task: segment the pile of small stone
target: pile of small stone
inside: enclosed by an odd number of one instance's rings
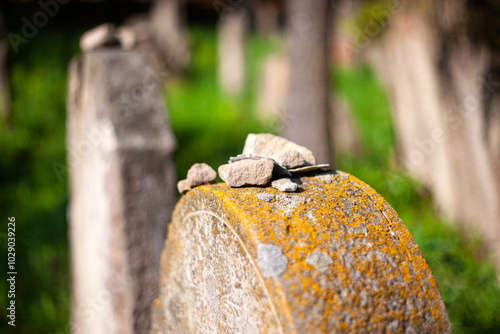
[[[222,180],[231,187],[254,186],[265,186],[269,184],[276,189],[287,192],[295,192],[298,186],[292,179],[292,174],[301,173],[329,167],[329,164],[316,164],[316,160],[312,152],[308,149],[283,138],[270,134],[248,134],[242,154],[229,158],[229,163],[219,167],[218,171]],[[188,172],[187,179],[178,183],[179,192],[184,193],[196,186],[215,182],[216,174],[212,168],[205,164],[195,164]]]

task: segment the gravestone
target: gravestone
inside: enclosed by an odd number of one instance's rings
[[[188,192],[176,206],[161,262],[160,294],[153,304],[152,333],[362,333],[385,332],[428,333],[450,333],[451,329],[446,310],[433,276],[416,243],[396,213],[384,199],[365,183],[346,173],[338,171],[313,174],[294,180],[300,185],[297,193],[285,193],[270,187],[229,188],[226,184],[204,185]]]
[[[220,86],[225,93],[234,94],[240,93],[244,87],[245,81],[245,43],[248,27],[248,21],[247,12],[243,9],[235,9],[221,15],[218,27],[217,41],[218,59],[218,73]]]
[[[184,29],[184,21],[180,11],[183,4],[180,0],[155,0],[150,13],[149,33],[154,46],[159,52],[167,68],[177,72],[184,70],[188,66],[190,59],[190,54],[187,35]]]
[[[259,88],[259,92],[257,104],[257,110],[261,118],[266,121],[274,121],[279,124],[281,123],[284,112],[284,108],[289,86],[289,66],[287,57],[280,54],[270,54],[263,62],[260,77]]]
[[[398,146],[398,162],[432,193],[435,205],[442,214],[465,229],[467,234],[478,232],[491,252],[492,259],[500,272],[500,160],[494,160],[500,157],[500,132],[494,135],[495,131],[500,131],[500,102],[499,79],[495,77],[497,62],[491,62],[494,46],[485,44],[483,49],[478,49],[473,31],[467,32],[470,26],[467,22],[475,20],[484,24],[490,24],[490,20],[477,19],[486,8],[476,13],[480,7],[467,8],[467,1],[441,1],[432,3],[434,7],[422,7],[403,10],[392,16],[380,37],[373,40],[367,49],[370,58],[387,89],[391,103]],[[452,39],[448,39],[449,34],[457,35]]]
[[[70,67],[68,106],[68,133],[67,142],[70,185],[70,207],[69,211],[72,289],[72,333],[148,333],[150,325],[150,309],[152,301],[158,294],[158,280],[160,256],[167,227],[176,198],[175,193],[176,176],[172,158],[175,142],[167,120],[162,98],[162,86],[155,74],[147,65],[139,53],[106,47],[85,53],[79,58],[73,60]]]

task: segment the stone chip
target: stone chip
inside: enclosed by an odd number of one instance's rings
[[[189,181],[186,179],[182,180],[177,183],[177,188],[179,192],[179,193],[184,194],[191,190],[191,188],[189,185]]]
[[[277,180],[276,180],[271,183],[271,186],[281,191],[288,192],[293,192],[297,190],[298,185],[290,179],[288,178],[282,178]]]

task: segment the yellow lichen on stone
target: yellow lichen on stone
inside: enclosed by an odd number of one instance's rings
[[[210,255],[213,268],[229,267],[220,272],[232,275],[230,265],[224,264],[228,257],[235,257],[235,271],[244,270],[249,283],[242,280],[242,287],[251,285],[261,299],[249,298],[263,303],[261,317],[267,317],[270,326],[263,326],[267,332],[299,333],[314,332],[400,332],[407,330],[417,332],[441,333],[450,331],[450,324],[437,286],[428,267],[411,235],[389,204],[370,187],[347,173],[337,172],[330,182],[324,182],[320,176],[302,177],[298,193],[285,193],[269,187],[230,188],[224,184],[201,186],[185,195],[177,205],[162,260],[162,273],[160,298],[168,314],[167,306],[187,312],[190,306],[175,302],[168,288],[185,290],[176,293],[188,293],[202,305],[205,296],[194,287],[179,282],[198,272],[200,263],[207,266],[204,256]],[[227,238],[227,251],[221,246],[222,253],[213,253],[208,246],[199,259],[190,260],[190,252],[196,252],[196,245],[190,245],[189,236],[185,229],[190,229],[191,233],[201,233],[203,242],[214,243],[214,238]],[[263,268],[272,262],[264,262],[258,248],[263,243],[281,251],[264,255],[281,262],[286,257],[286,267]],[[242,328],[245,317],[235,311],[221,320],[228,329],[228,318],[234,317],[240,323],[230,328]],[[210,278],[234,285],[223,273],[220,277]],[[211,296],[213,303],[224,303],[225,298]],[[249,301],[232,299],[233,304],[244,304]],[[177,254],[186,254],[182,263],[176,258]],[[226,294],[240,293],[231,288]],[[202,286],[208,276],[200,280]]]

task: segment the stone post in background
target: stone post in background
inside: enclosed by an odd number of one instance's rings
[[[468,231],[478,231],[491,252],[498,270],[500,270],[500,164],[500,68],[499,25],[500,6],[489,1],[446,0],[418,6],[404,6],[400,4],[394,8],[383,34],[369,45],[368,54],[388,90],[392,106],[400,164],[431,191],[436,205],[447,218],[458,223]]]
[[[384,332],[433,333],[450,333],[451,329],[446,310],[433,276],[416,243],[396,213],[385,200],[366,184],[346,173],[324,172],[318,175],[294,179],[301,190],[297,193],[285,193],[270,187],[230,188],[225,184],[202,186],[188,192],[177,204],[162,257],[159,299],[153,303],[152,333],[373,333]]]
[[[190,55],[187,34],[184,29],[184,23],[181,15],[180,0],[156,0],[152,8],[151,15],[150,32],[152,40],[162,57],[166,65],[169,70],[178,71],[184,70],[188,66],[190,59]]]
[[[246,10],[243,8],[230,10],[221,15],[218,27],[217,43],[218,57],[218,64],[219,82],[222,89],[225,93],[234,94],[240,93],[244,87],[245,83],[245,45],[248,26],[248,15]]]
[[[68,107],[68,162],[70,169],[70,211],[69,209],[72,288],[72,332],[77,333],[148,333],[150,325],[150,307],[153,300],[158,294],[158,275],[161,252],[175,199],[175,171],[172,159],[175,141],[167,120],[162,97],[162,89],[159,80],[137,52],[105,47],[100,49],[86,52],[79,58],[73,60],[70,67]]]

